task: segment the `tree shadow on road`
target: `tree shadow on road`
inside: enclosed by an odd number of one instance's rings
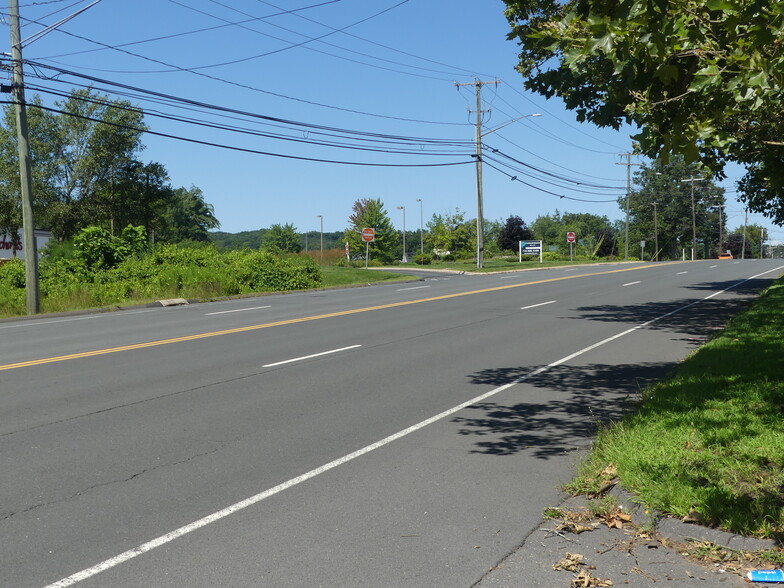
[[[526,452],[540,459],[549,459],[574,450],[588,447],[600,424],[619,420],[625,413],[635,407],[643,390],[650,384],[660,379],[676,364],[672,363],[645,363],[618,365],[596,364],[585,366],[558,366],[535,376],[527,378],[535,369],[530,367],[487,369],[471,376],[470,383],[497,386],[521,381],[521,390],[531,399],[511,405],[489,402],[473,405],[465,411],[475,411],[475,416],[458,417],[453,420],[461,425],[460,434],[485,438],[476,442],[474,453],[503,456]]]

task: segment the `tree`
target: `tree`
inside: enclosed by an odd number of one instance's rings
[[[172,193],[172,197],[166,204],[166,208],[160,219],[163,226],[160,239],[172,243],[186,241],[209,242],[209,230],[220,227],[220,223],[215,216],[213,206],[205,201],[202,190],[192,185],[189,190],[183,187],[175,189]],[[292,249],[287,250],[297,252]]]
[[[274,224],[264,233],[261,246],[262,250],[277,253],[299,253],[301,246],[299,242],[299,235],[295,226],[287,223],[286,225]]]
[[[474,221],[466,221],[464,212],[457,208],[454,213],[434,214],[427,225],[429,241],[435,254],[439,257],[450,255],[456,257],[469,257],[475,254],[476,234]]]
[[[690,0],[647,2],[632,0],[597,2],[589,0],[506,0],[506,15],[512,28],[509,39],[518,39],[521,49],[517,70],[523,75],[525,87],[548,97],[559,96],[580,121],[586,120],[602,127],[620,128],[622,122],[636,124],[642,131],[636,136],[641,152],[654,159],[661,157],[665,163],[671,153],[684,155],[688,163],[699,160],[718,178],[727,160],[747,165],[748,171],[740,185],[741,195],[751,209],[766,214],[779,223],[784,222],[784,115],[781,105],[784,94],[784,4],[775,0]]]
[[[643,164],[634,176],[634,183],[640,188],[629,194],[630,244],[637,244],[642,240],[646,240],[646,248],[654,257],[657,253],[654,249],[658,231],[658,258],[681,258],[683,248],[690,252],[693,235],[691,195],[692,183],[683,181],[694,177],[703,180],[694,182],[694,194],[697,246],[696,257],[711,257],[723,247],[719,243],[720,221],[718,209],[725,204],[724,190],[702,176],[700,167],[695,164],[687,164],[683,157],[674,157],[667,165],[660,160],[655,161],[650,165]],[[619,199],[619,205],[625,206],[625,196]]]
[[[350,251],[359,252],[365,252],[365,243],[361,237],[361,231],[365,228],[375,228],[375,240],[368,245],[370,258],[386,262],[392,261],[394,249],[398,239],[398,234],[394,229],[392,222],[380,199],[360,199],[354,202],[352,213],[349,217],[349,227],[345,230],[344,237],[349,244]]]
[[[615,233],[611,224],[607,217],[586,213],[560,213],[557,209],[553,215],[545,215],[537,217],[531,227],[535,238],[543,241],[544,246],[556,245],[562,253],[568,252],[569,248],[566,238],[567,232],[574,232],[577,240],[578,254],[585,255],[590,257],[612,255],[615,248]]]
[[[514,216],[510,215],[506,220],[501,230],[497,240],[500,251],[518,251],[520,241],[529,240],[533,238],[533,234],[524,221],[518,216]]]

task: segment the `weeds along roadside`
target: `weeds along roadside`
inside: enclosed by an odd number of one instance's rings
[[[626,489],[637,495],[646,506],[665,514],[748,536],[784,540],[784,337],[784,280],[778,279],[747,311],[732,319],[723,331],[689,357],[666,379],[645,392],[636,411],[617,423],[602,426],[591,453],[581,466],[577,477],[565,489],[574,494],[597,492],[608,482],[606,472],[610,471]]]

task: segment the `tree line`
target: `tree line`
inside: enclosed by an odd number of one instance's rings
[[[83,228],[97,226],[116,236],[128,225],[143,226],[149,241],[161,242],[208,241],[208,231],[219,226],[213,207],[207,203],[201,190],[195,186],[174,188],[163,163],[143,161],[140,156],[144,147],[140,139],[146,128],[142,111],[125,100],[112,100],[89,89],[73,90],[66,99],[55,103],[53,108],[45,107],[39,95],[28,102],[28,119],[32,174],[33,209],[36,227],[50,231],[59,243],[71,239]],[[13,106],[5,105],[0,126],[0,231],[15,240],[22,223],[16,123]]]

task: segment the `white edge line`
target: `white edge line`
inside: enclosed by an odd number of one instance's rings
[[[536,304],[527,306],[525,307],[521,307],[521,310],[525,310],[537,307],[551,304],[557,302],[555,300]]]
[[[423,286],[411,287],[399,289],[396,290],[399,291],[414,290],[426,288],[430,288],[430,286],[429,285],[425,285]]]
[[[264,365],[261,367],[267,368],[305,360],[330,354],[332,354],[357,348],[363,346],[358,344],[359,345],[354,345],[337,349],[331,350],[309,355]]]
[[[629,283],[623,284],[623,287],[639,284],[642,282],[640,281],[634,281]]]
[[[66,588],[154,549],[185,535],[251,506],[265,499],[373,451],[445,418],[472,405],[485,400],[550,369],[660,320],[683,311],[706,300],[710,299],[746,282],[777,270],[784,269],[783,266],[756,275],[741,281],[726,289],[713,294],[598,342],[508,383],[496,388],[369,445],[285,482],[152,540],[49,585],[44,588]]]
[[[267,306],[254,307],[237,309],[224,311],[220,311],[208,313],[205,313],[205,316],[217,315],[222,314],[240,312],[253,310],[270,308],[270,305],[265,305]]]

